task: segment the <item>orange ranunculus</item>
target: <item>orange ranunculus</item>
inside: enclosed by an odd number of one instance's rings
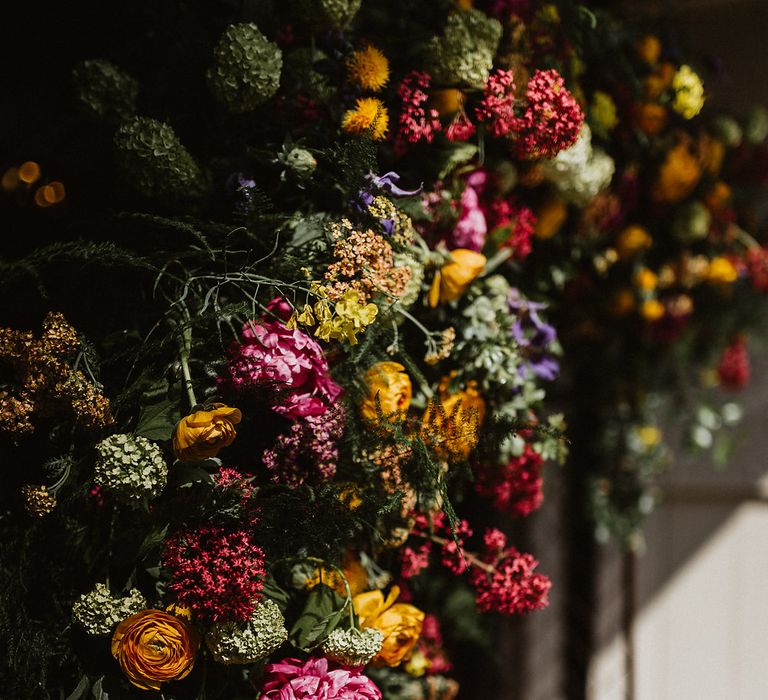
[[[220,403],[214,403],[210,410],[201,410],[185,417],[178,423],[173,436],[173,448],[177,459],[184,461],[210,458],[215,457],[222,448],[231,445],[236,435],[235,425],[241,421],[242,415],[239,409],[229,407]]]
[[[442,116],[453,114],[461,109],[464,99],[464,95],[460,90],[452,88],[447,88],[433,91],[431,97],[432,105],[438,112]]]
[[[623,229],[618,236],[615,243],[616,250],[620,259],[625,260],[632,258],[638,253],[651,247],[653,242],[651,237],[645,228],[637,225],[630,225]]]
[[[668,152],[665,160],[660,169],[656,180],[652,188],[651,194],[654,201],[658,203],[669,204],[679,202],[690,194],[698,183],[701,176],[701,169],[697,160],[685,143],[679,143]]]
[[[187,676],[193,667],[199,644],[198,636],[188,624],[174,615],[156,609],[148,609],[135,614],[122,621],[114,632],[111,645],[112,655],[119,663],[122,670],[132,684],[141,689],[159,691],[162,683],[181,679]]]
[[[665,107],[653,102],[648,102],[635,105],[633,116],[635,125],[644,133],[651,136],[659,134],[665,127],[667,123],[668,114]]]
[[[649,65],[655,65],[658,61],[661,55],[662,47],[661,42],[657,36],[652,34],[646,34],[636,43],[636,50],[640,59]]]
[[[465,460],[477,445],[479,437],[479,430],[485,417],[485,403],[477,388],[476,382],[470,380],[464,390],[450,392],[449,388],[453,375],[448,375],[442,379],[438,388],[438,397],[429,404],[422,419],[421,437],[433,450],[438,457],[454,461]]]
[[[534,234],[537,238],[544,239],[550,238],[560,230],[567,219],[568,211],[566,203],[560,199],[556,198],[548,201],[543,206],[537,213],[537,220],[535,226]]]
[[[368,394],[361,404],[360,410],[363,417],[370,421],[376,421],[379,416],[377,409],[377,398],[382,412],[385,417],[396,419],[402,419],[409,408],[412,396],[412,385],[403,365],[390,361],[383,361],[375,364],[366,371],[363,379],[368,390]]]
[[[435,307],[440,303],[445,303],[458,299],[472,282],[483,272],[487,260],[485,256],[474,251],[460,248],[450,252],[451,260],[444,264],[436,274],[429,293],[429,305]]]
[[[377,590],[359,594],[353,598],[354,609],[359,618],[361,629],[376,628],[384,634],[382,648],[372,661],[379,666],[385,665],[393,667],[410,658],[420,636],[425,615],[421,610],[409,604],[395,602],[400,592],[398,586],[393,586],[385,600],[382,591]]]

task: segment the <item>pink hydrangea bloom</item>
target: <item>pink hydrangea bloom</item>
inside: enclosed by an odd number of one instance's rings
[[[256,544],[250,531],[243,529],[231,531],[218,526],[205,526],[195,529],[182,530],[172,535],[166,542],[162,557],[162,566],[170,571],[171,581],[168,588],[177,602],[190,608],[196,617],[204,621],[244,621],[249,619],[260,597],[265,567],[263,550]]]
[[[262,682],[262,697],[266,700],[381,700],[382,696],[381,692],[371,679],[364,675],[361,668],[348,668],[334,663],[325,658],[310,658],[305,661],[294,658],[288,658],[266,666]]]
[[[526,102],[522,116],[515,121],[515,149],[519,157],[528,158],[552,158],[561,151],[574,145],[581,131],[584,119],[584,114],[575,98],[566,88],[562,77],[555,69],[543,71],[539,69],[529,81],[526,90]]]
[[[300,329],[290,329],[281,321],[245,323],[242,334],[242,343],[234,343],[230,348],[230,360],[226,368],[226,376],[219,378],[219,385],[235,391],[242,391],[259,387],[272,387],[280,394],[281,400],[273,409],[276,413],[295,419],[322,415],[334,403],[343,390],[330,376],[328,364],[320,345]]]

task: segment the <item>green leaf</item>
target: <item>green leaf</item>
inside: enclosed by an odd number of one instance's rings
[[[67,696],[66,700],[79,700],[85,696],[91,686],[89,678],[87,676],[83,676],[77,686],[69,696]]]
[[[477,154],[478,150],[476,145],[469,143],[459,143],[451,145],[450,149],[445,149],[440,155],[445,159],[438,174],[438,178],[443,179],[457,167],[471,160]]]
[[[148,554],[154,550],[159,549],[165,540],[168,529],[168,524],[161,529],[154,530],[147,535],[139,548],[138,555],[138,559],[143,559]]]
[[[263,581],[262,593],[276,603],[281,610],[285,611],[289,601],[289,596],[288,592],[277,584],[271,573],[268,573]]]
[[[91,689],[91,692],[95,700],[109,700],[108,694],[104,691],[102,685],[104,677],[103,676],[96,680]]]
[[[164,379],[149,386],[142,396],[141,402],[142,406],[135,433],[151,440],[169,440],[172,436],[174,429],[182,416],[178,401],[168,398],[170,388],[168,382]]]
[[[290,637],[295,646],[305,651],[310,651],[324,640],[338,625],[344,612],[344,600],[333,590],[322,584],[318,584],[313,588],[308,597],[304,609],[291,630]]]
[[[171,468],[169,476],[169,480],[176,488],[185,488],[196,482],[202,482],[213,483],[213,478],[209,470],[210,467],[218,468],[218,463],[212,460],[199,460],[193,461],[176,462]]]

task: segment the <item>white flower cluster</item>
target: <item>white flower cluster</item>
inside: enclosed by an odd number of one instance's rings
[[[250,664],[268,656],[281,646],[288,636],[283,615],[275,602],[265,597],[256,607],[249,621],[243,624],[231,622],[214,624],[206,637],[206,643],[216,661],[223,664]]]
[[[384,637],[383,633],[379,630],[374,628],[367,628],[362,630],[354,629],[343,629],[337,628],[329,634],[322,646],[323,654],[328,658],[344,665],[352,667],[366,665],[381,649]]]
[[[146,608],[147,604],[146,600],[137,589],[131,589],[127,597],[112,596],[107,585],[99,582],[91,592],[81,595],[78,601],[74,604],[72,612],[73,620],[81,626],[88,634],[95,635],[109,634],[115,626],[128,617]]]
[[[120,499],[127,502],[135,502],[145,498],[155,497],[161,493],[167,483],[168,469],[159,447],[144,437],[125,434],[115,434],[96,444],[98,454],[94,474],[94,482],[113,493]]]
[[[609,185],[615,171],[615,164],[613,159],[603,151],[592,146],[592,136],[588,125],[584,124],[579,138],[573,146],[558,153],[556,157],[544,164],[545,178],[553,184],[565,200],[578,206],[583,206]]]

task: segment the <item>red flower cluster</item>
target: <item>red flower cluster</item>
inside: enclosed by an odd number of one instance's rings
[[[515,85],[512,71],[499,69],[489,76],[485,85],[483,98],[475,111],[476,118],[481,122],[485,122],[488,130],[491,135],[498,138],[504,137],[514,128],[516,121],[514,110],[515,102]]]
[[[551,581],[544,575],[534,572],[539,563],[529,554],[521,554],[513,547],[507,547],[506,536],[498,530],[492,529],[486,532],[484,539],[486,550],[482,558],[488,565],[487,569],[474,566],[470,580],[476,591],[476,605],[481,612],[498,612],[509,615],[528,613],[548,606],[548,592],[551,587]]]
[[[526,444],[521,455],[510,460],[506,466],[499,467],[493,466],[484,468],[477,476],[476,489],[480,494],[491,499],[495,507],[500,511],[518,517],[523,517],[538,509],[543,501],[543,480],[541,474],[543,459],[530,445]]]
[[[447,674],[452,670],[453,666],[446,654],[443,645],[443,641],[438,618],[432,614],[427,614],[424,619],[418,645],[419,650],[429,662],[429,666],[427,670],[427,674]]]
[[[723,352],[718,368],[718,374],[721,383],[725,388],[733,390],[739,390],[744,388],[748,385],[751,374],[751,368],[745,340],[742,338],[736,338]]]
[[[552,158],[559,152],[573,145],[579,136],[584,120],[584,114],[573,95],[566,88],[563,79],[556,70],[538,70],[528,82],[526,92],[526,103],[522,116],[517,119],[515,126],[515,151],[520,158]]]
[[[496,200],[490,204],[488,217],[491,222],[491,229],[504,228],[511,229],[511,232],[501,246],[513,248],[513,258],[522,261],[532,252],[532,239],[534,232],[537,218],[533,211],[527,207],[523,206],[518,207],[511,200]]]
[[[172,573],[169,589],[179,604],[189,607],[197,617],[205,621],[244,621],[249,619],[259,598],[265,569],[263,549],[256,545],[250,532],[243,530],[230,531],[218,526],[207,526],[192,530],[186,530],[175,533],[166,542],[161,564]]]
[[[483,540],[485,546],[480,556],[464,549],[465,540],[472,536],[472,530],[467,521],[460,521],[453,532],[448,524],[444,514],[438,513],[431,516],[417,515],[412,532],[413,537],[423,538],[424,542],[415,550],[409,547],[404,547],[402,577],[407,578],[417,574],[429,564],[429,556],[435,543],[441,547],[441,562],[456,575],[468,572],[470,583],[476,588],[476,605],[481,612],[498,612],[509,615],[525,613],[545,607],[548,603],[548,592],[552,584],[547,576],[534,572],[539,563],[529,554],[521,554],[513,547],[507,547],[507,537],[497,529],[486,529]]]
[[[755,289],[761,292],[768,292],[768,249],[756,246],[749,249],[746,255],[746,264],[749,276]]]
[[[402,102],[401,112],[399,118],[399,126],[396,138],[396,142],[402,145],[406,142],[415,143],[422,140],[431,143],[434,137],[442,128],[437,110],[433,109],[425,109],[424,104],[428,101],[429,97],[426,91],[429,87],[431,82],[431,77],[427,72],[412,71],[405,76],[398,88],[397,93]]]
[[[455,142],[462,142],[466,141],[473,136],[476,130],[474,124],[470,121],[465,112],[461,109],[456,114],[451,123],[445,131],[446,138],[450,141]]]

